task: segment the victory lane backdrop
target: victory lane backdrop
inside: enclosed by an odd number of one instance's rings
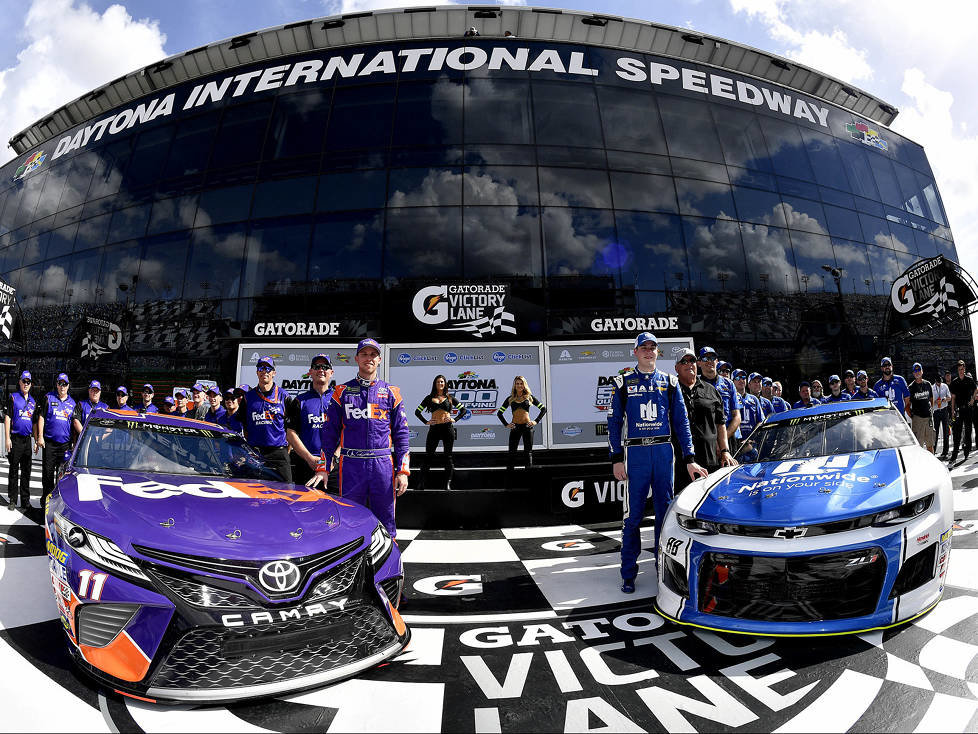
[[[541,402],[545,402],[542,350],[541,342],[507,342],[488,345],[458,344],[392,344],[387,347],[387,381],[399,387],[407,408],[412,450],[420,452],[424,450],[427,428],[414,416],[414,411],[431,389],[432,382],[439,373],[445,375],[450,393],[471,411],[471,415],[457,423],[456,449],[477,451],[504,450],[508,447],[509,430],[501,425],[495,412],[511,391],[514,378],[519,374],[525,377],[531,391]],[[545,430],[542,424],[534,433],[535,447],[544,447]],[[538,409],[531,407],[530,418],[535,418]],[[508,410],[505,418],[510,419],[511,415]]]
[[[549,412],[547,417],[548,445],[553,448],[570,447],[599,447],[607,444],[607,410],[611,403],[614,377],[635,366],[636,360],[632,352],[634,340],[587,340],[546,344],[547,403]],[[675,357],[684,348],[693,348],[692,338],[661,338],[658,345],[659,356],[656,369],[675,376]]]
[[[312,388],[312,382],[309,373],[312,357],[321,353],[327,354],[333,366],[334,372],[333,379],[338,385],[356,377],[357,367],[355,360],[356,343],[327,345],[293,344],[244,343],[239,346],[237,361],[237,384],[247,384],[253,387],[258,383],[255,368],[259,359],[264,356],[270,356],[275,360],[276,373],[275,382],[281,387],[294,396]]]

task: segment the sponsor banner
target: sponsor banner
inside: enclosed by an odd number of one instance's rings
[[[353,379],[357,372],[355,357],[356,344],[333,344],[316,346],[291,344],[244,343],[238,346],[237,371],[237,385],[244,384],[255,386],[257,381],[255,368],[258,361],[262,356],[270,356],[274,359],[276,367],[275,382],[291,394],[296,395],[312,388],[312,383],[309,370],[313,356],[322,353],[327,354],[334,368],[333,380],[338,384]],[[381,372],[385,369],[382,363]]]
[[[622,503],[627,491],[628,481],[618,481],[609,472],[604,474],[584,477],[576,476],[552,478],[550,485],[550,504],[552,512],[561,514],[570,512],[582,517],[581,521],[594,522],[605,517],[620,517]]]
[[[400,388],[408,413],[412,451],[423,452],[428,428],[414,416],[414,411],[429,392],[436,375],[443,374],[448,382],[448,391],[471,411],[471,415],[457,423],[456,450],[504,450],[508,448],[509,430],[499,422],[495,412],[511,391],[514,378],[519,374],[525,377],[532,393],[545,403],[542,343],[496,343],[485,346],[474,346],[470,344],[390,344],[387,349],[388,381]],[[534,430],[535,447],[544,447],[545,425]],[[530,417],[535,417],[537,410],[532,408]]]
[[[548,383],[548,416],[550,429],[549,444],[552,448],[567,447],[596,447],[606,445],[607,410],[611,402],[614,378],[633,368],[635,364],[632,348],[634,341],[597,341],[551,342],[546,343],[546,359]],[[657,367],[664,372],[675,375],[675,356],[684,348],[692,348],[692,339],[685,337],[659,338],[659,355]]]
[[[951,316],[966,309],[978,299],[972,278],[955,263],[939,255],[933,258],[916,262],[894,281],[891,290],[891,310],[889,316],[890,333],[908,332],[925,328],[943,318]]]
[[[656,313],[631,316],[585,316],[561,317],[550,322],[550,334],[557,336],[561,335],[578,336],[588,333],[619,336],[623,335],[634,336],[637,332],[650,331],[660,336],[664,333],[688,333],[691,329],[691,319],[686,315],[673,315],[666,313]]]
[[[445,332],[461,332],[477,338],[502,334],[517,334],[515,314],[506,309],[510,286],[504,283],[461,283],[431,285],[419,289],[412,298],[412,313],[420,324]]]
[[[6,339],[10,340],[13,334],[14,312],[16,305],[15,294],[17,290],[4,281],[0,281],[0,332]]]
[[[78,342],[76,348],[81,359],[87,359],[96,360],[119,350],[123,343],[122,329],[118,324],[99,318],[86,316],[78,328],[77,334]]]

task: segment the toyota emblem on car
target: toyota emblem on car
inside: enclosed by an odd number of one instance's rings
[[[290,561],[278,560],[264,564],[259,571],[259,580],[263,587],[272,593],[280,593],[294,589],[299,584],[301,575],[298,566]]]

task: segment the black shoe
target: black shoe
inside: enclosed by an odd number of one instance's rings
[[[957,454],[952,454],[952,455],[948,461],[951,464],[955,463],[957,459]]]
[[[631,594],[635,592],[635,578],[629,579],[624,579],[621,587],[621,591],[626,594]]]

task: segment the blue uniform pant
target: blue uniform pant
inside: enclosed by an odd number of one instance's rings
[[[651,491],[654,514],[654,552],[657,560],[660,530],[669,504],[673,497],[673,462],[674,456],[672,444],[667,442],[651,446],[633,446],[625,449],[625,464],[628,477],[628,489],[623,503],[624,515],[621,556],[621,575],[623,579],[634,579],[638,571],[637,561],[641,548],[640,526],[645,514],[647,500]]]
[[[339,489],[340,496],[367,507],[385,527],[392,538],[396,538],[394,467],[392,459],[389,455],[385,457],[371,458],[359,458],[347,456],[341,456],[338,463]]]

